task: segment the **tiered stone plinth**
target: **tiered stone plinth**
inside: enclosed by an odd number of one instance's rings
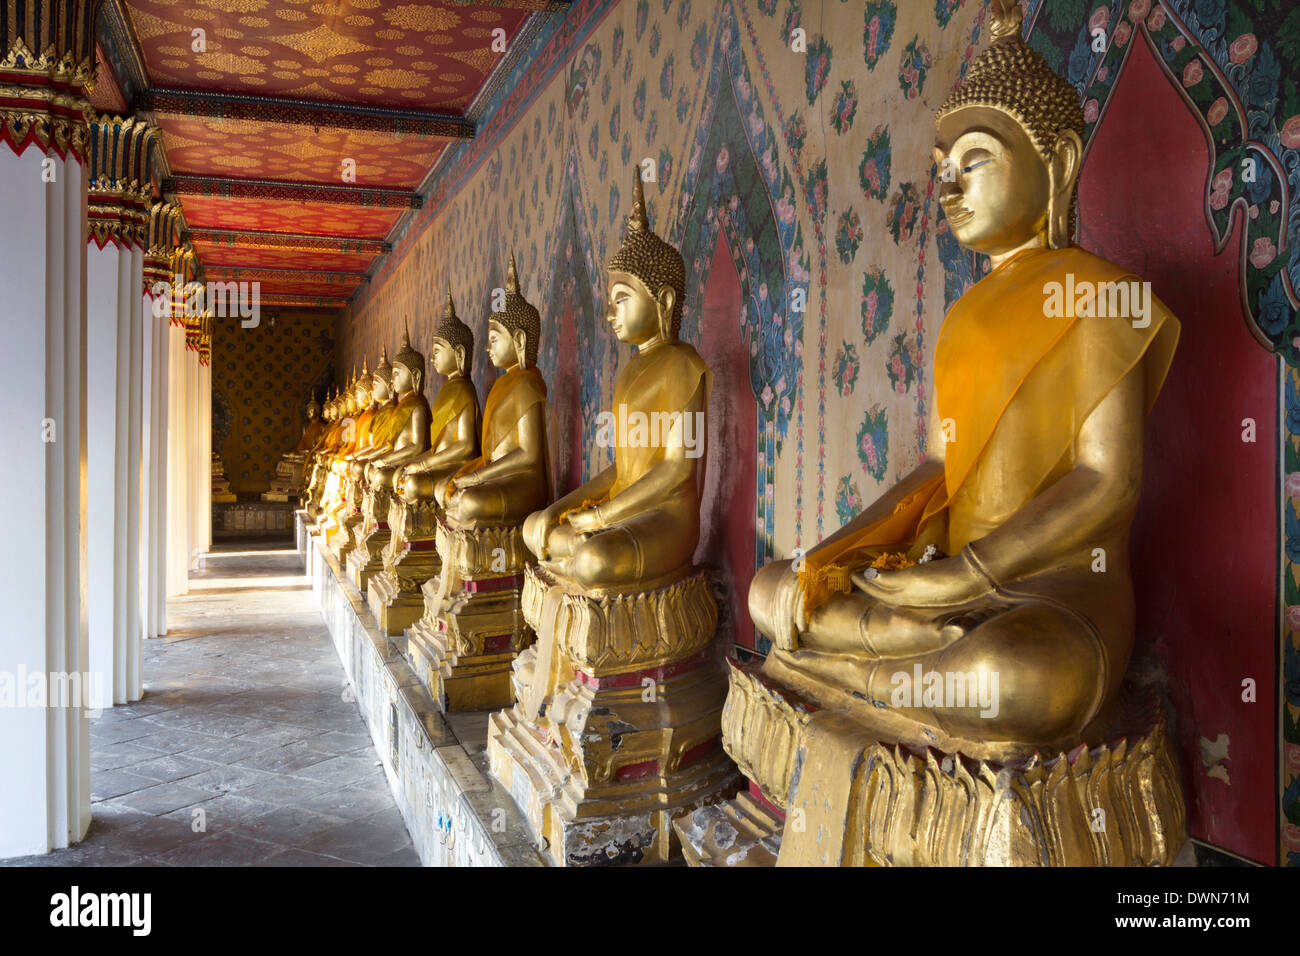
[[[272,481],[270,489],[261,495],[262,500],[270,502],[286,502],[302,493],[304,477],[304,464],[305,456],[301,453],[291,453],[281,458],[277,465],[276,474]]]
[[[521,526],[504,526],[463,530],[440,515],[437,540],[442,570],[423,584],[424,614],[407,632],[407,657],[435,700],[446,711],[493,709],[509,706],[513,702],[512,665],[517,655],[533,642],[533,632],[524,619],[521,607],[524,572],[532,556],[524,544]]]
[[[735,794],[742,779],[722,749],[719,729],[726,682],[712,647],[718,611],[706,573],[700,572],[654,592],[597,598],[560,583],[543,569],[531,566],[526,572],[523,599],[524,617],[537,633],[537,644],[521,653],[514,664],[515,704],[490,718],[488,748],[491,773],[507,787],[552,861],[562,866],[665,862],[681,852],[671,826],[671,819]]]
[[[438,506],[433,500],[423,500],[410,504],[392,497],[388,517],[390,539],[383,552],[383,570],[372,576],[367,589],[367,600],[373,614],[385,634],[392,636],[400,635],[424,614],[423,584],[438,572],[442,564],[437,550]]]
[[[211,500],[215,503],[231,503],[236,501],[237,497],[233,492],[229,482],[224,473],[224,464],[221,456],[214,452],[212,456],[211,467]]]
[[[674,824],[689,862],[699,865],[960,866],[1138,866],[1171,864],[1186,841],[1185,810],[1176,762],[1158,703],[1150,693],[1127,694],[1115,725],[1119,729],[1105,744],[1000,764],[925,747],[879,742],[871,727],[845,713],[824,711],[809,699],[751,666],[732,665],[723,725],[724,747],[763,796],[750,793],[677,819]],[[830,735],[847,746],[819,746]]]
[[[346,568],[349,579],[358,590],[364,593],[373,577],[383,570],[383,552],[392,538],[387,518],[392,498],[391,493],[385,488],[366,487],[361,506],[362,520],[353,526],[355,548],[347,555]]]

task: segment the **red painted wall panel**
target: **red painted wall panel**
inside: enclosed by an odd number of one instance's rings
[[[1273,706],[1276,645],[1278,371],[1275,359],[1251,336],[1240,301],[1241,221],[1217,257],[1205,214],[1209,148],[1197,119],[1143,42],[1136,42],[1086,158],[1080,187],[1081,245],[1140,274],[1181,320],[1182,336],[1174,364],[1148,424],[1144,496],[1134,530],[1134,578],[1138,596],[1138,657],[1155,661],[1167,676],[1189,798],[1190,834],[1261,862],[1275,862],[1275,791],[1276,717]],[[1227,782],[1209,776],[1199,750],[1202,737],[1214,740],[1228,735]],[[1259,683],[1257,703],[1243,703],[1240,683],[1249,676]],[[1242,420],[1256,421],[1256,443],[1242,442]]]

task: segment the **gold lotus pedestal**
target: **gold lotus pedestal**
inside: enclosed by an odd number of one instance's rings
[[[732,664],[723,725],[724,747],[763,796],[748,792],[723,804],[703,808],[674,822],[688,861],[694,865],[949,866],[1138,866],[1171,864],[1186,840],[1185,814],[1175,757],[1155,695],[1134,691],[1125,696],[1115,730],[1102,744],[1007,762],[970,758],[959,752],[878,742],[870,727],[846,713],[824,710],[810,699],[752,666]],[[836,754],[835,766],[809,765],[810,754]],[[839,739],[839,746],[825,747],[825,738]]]
[[[648,592],[597,597],[560,582],[544,569],[532,565],[525,573],[523,612],[539,639],[514,661],[515,705],[490,717],[488,747],[491,773],[509,789],[547,854],[556,864],[573,866],[665,862],[680,853],[671,826],[672,818],[733,795],[742,781],[721,747],[720,724],[726,685],[712,646],[718,611],[706,573],[697,572],[668,586]]]
[[[415,671],[445,712],[508,707],[513,702],[512,665],[517,655],[533,643],[534,632],[524,620],[520,599],[530,557],[519,526],[492,526],[476,529],[460,528],[444,516],[439,516],[437,538],[442,570],[423,584],[424,615],[407,633],[407,654]]]
[[[388,489],[369,486],[364,493],[361,510],[362,516],[361,521],[353,525],[354,549],[347,555],[346,568],[349,579],[360,592],[365,593],[372,578],[383,570],[383,553],[392,538],[387,518],[392,497]]]
[[[372,576],[367,589],[367,602],[383,633],[390,636],[398,636],[418,621],[424,612],[424,595],[421,586],[440,571],[441,561],[437,550],[438,506],[432,499],[408,503],[394,497],[390,502],[388,517],[390,539],[383,552],[383,570]]]

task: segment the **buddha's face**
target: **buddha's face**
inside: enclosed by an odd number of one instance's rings
[[[431,358],[433,366],[439,374],[448,377],[463,372],[461,355],[446,340],[439,338],[434,338],[431,348]]]
[[[358,408],[357,401],[357,394],[355,390],[349,392],[344,399],[343,410],[346,415],[351,416],[355,414]]]
[[[939,121],[937,139],[933,153],[940,175],[940,199],[949,224],[960,245],[995,257],[1019,248],[1046,231],[1053,184],[1048,167],[1019,123],[1001,110],[971,106],[949,113]]]
[[[404,394],[415,389],[415,383],[412,371],[405,364],[398,363],[393,366],[392,381],[393,390],[399,394]]]
[[[374,400],[380,402],[386,401],[391,395],[391,390],[387,378],[376,375],[373,380],[372,395]]]
[[[626,273],[613,271],[609,273],[610,281],[608,319],[618,339],[639,346],[647,343],[661,334],[664,304],[651,293],[640,279]],[[667,310],[670,315],[673,302],[670,297],[667,302]],[[675,295],[674,290],[668,289],[669,296]]]
[[[371,401],[371,386],[358,384],[355,393],[358,408],[365,408],[369,406]]]
[[[493,365],[498,368],[507,369],[517,364],[517,357],[516,344],[508,330],[497,321],[493,320],[489,322],[488,340],[486,350]]]

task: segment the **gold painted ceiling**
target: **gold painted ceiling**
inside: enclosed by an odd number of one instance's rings
[[[214,277],[242,270],[257,278],[267,298],[306,296],[343,306],[403,218],[420,205],[417,189],[450,139],[473,134],[466,112],[530,14],[562,5],[548,0],[495,0],[485,3],[358,0],[104,0],[116,6],[146,76],[133,104],[124,101],[117,81],[101,57],[102,110],[144,112],[158,124],[172,178],[162,185],[181,202],[199,261]]]

